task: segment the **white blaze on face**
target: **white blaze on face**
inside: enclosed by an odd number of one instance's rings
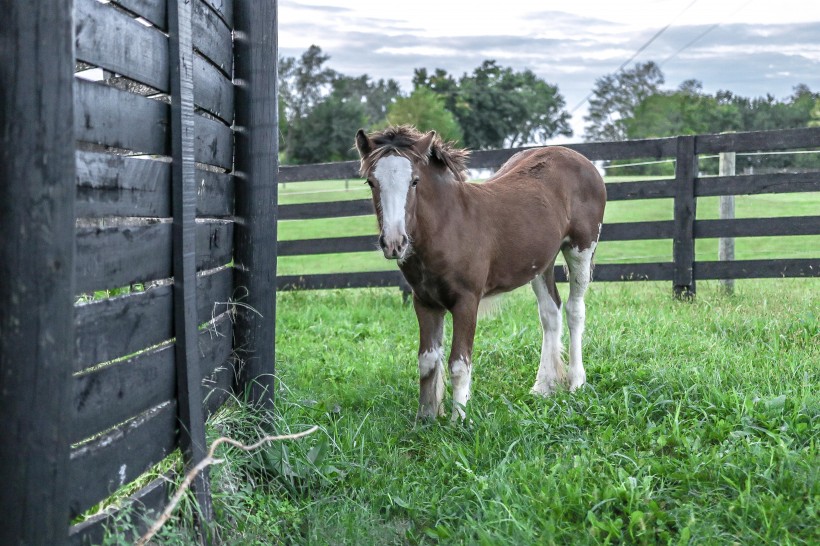
[[[379,185],[383,227],[383,233],[386,238],[394,237],[399,239],[406,234],[405,219],[405,210],[408,192],[413,177],[411,161],[404,157],[392,155],[384,157],[377,162],[373,174]]]

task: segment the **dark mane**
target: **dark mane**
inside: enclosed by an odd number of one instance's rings
[[[417,151],[414,146],[424,135],[414,127],[403,125],[389,127],[381,131],[368,135],[374,147],[373,151],[361,160],[360,172],[364,177],[378,160],[391,152],[426,163],[432,158],[440,162],[454,174],[457,180],[465,182],[467,178],[466,163],[469,157],[469,150],[456,148],[453,142],[445,142],[437,135],[432,144],[430,157],[423,157]]]

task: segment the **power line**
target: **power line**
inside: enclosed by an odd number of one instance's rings
[[[674,53],[659,63],[659,66],[663,66],[667,62],[675,57],[693,45],[712,31],[726,22],[728,18],[732,17],[750,4],[754,0],[748,0],[732,13],[719,22],[714,24],[683,46]]]
[[[674,17],[669,23],[659,30],[632,55],[629,59],[625,61],[618,67],[614,73],[616,74],[620,72],[669,28],[687,11],[699,0],[692,0],[689,4]],[[594,90],[593,90],[569,112],[573,114],[589,100],[594,95]]]

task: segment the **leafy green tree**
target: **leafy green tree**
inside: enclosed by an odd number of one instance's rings
[[[569,114],[564,110],[565,102],[556,87],[539,78],[531,71],[516,72],[508,67],[502,67],[492,60],[486,60],[470,74],[464,74],[458,81],[439,68],[431,77],[425,69],[416,69],[414,79],[415,88],[426,87],[444,97],[444,104],[455,116],[464,133],[464,143],[471,148],[500,148],[506,146],[518,146],[531,142],[543,142],[556,135],[570,135]]]
[[[358,129],[366,125],[367,113],[362,103],[335,92],[313,108],[306,116],[290,127],[291,148],[287,152],[287,161],[302,164],[335,161],[351,160],[357,157],[352,145],[353,136]]]
[[[348,149],[351,136],[361,127],[371,127],[385,118],[388,106],[400,96],[399,84],[393,80],[379,80],[373,83],[367,75],[355,77],[343,75],[325,66],[329,58],[318,46],[313,45],[298,58],[280,58],[280,75],[279,79],[280,95],[279,109],[280,131],[280,148],[283,162],[320,162],[351,158],[355,155]],[[348,132],[335,143],[332,139],[341,135]],[[333,115],[332,108],[338,108],[337,116]]]
[[[585,140],[590,141],[618,141],[627,139],[627,120],[634,117],[636,108],[648,97],[657,93],[665,78],[657,63],[650,61],[635,66],[631,69],[604,76],[596,80],[593,95],[589,102],[589,114],[584,118],[587,123],[585,130]]]
[[[444,105],[444,97],[425,87],[418,87],[409,97],[399,98],[389,107],[387,115],[387,122],[392,125],[399,125],[404,124],[413,125],[421,131],[436,130],[444,140],[460,142],[462,138],[461,129],[455,117]]]
[[[820,97],[815,102],[815,103],[810,113],[810,119],[808,123],[808,127],[820,127]]]

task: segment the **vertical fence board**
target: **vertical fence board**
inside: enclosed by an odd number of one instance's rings
[[[178,416],[180,423],[179,441],[188,470],[199,463],[207,454],[204,418],[200,393],[201,374],[199,366],[196,273],[196,210],[197,196],[194,154],[195,127],[193,85],[193,59],[191,2],[170,0],[168,8],[171,77],[172,175],[174,274],[174,313]],[[195,478],[192,486],[203,520],[213,519],[208,472],[203,470]],[[204,525],[200,520],[199,527],[202,539],[206,536]]]
[[[251,389],[250,396],[252,401],[271,405],[273,400],[277,228],[278,117],[277,112],[277,4],[275,0],[237,0],[234,5],[235,34],[235,79],[244,83],[236,89],[236,124],[240,129],[236,135],[236,171],[235,204],[237,220],[235,232],[235,287],[245,287],[248,294],[247,305],[239,308],[235,330],[237,337],[236,346],[241,349],[240,357],[244,362],[240,381]]]
[[[0,40],[0,125],[3,131],[0,146],[0,417],[0,506],[4,515],[0,531],[0,545],[62,544],[67,541],[69,519],[67,485],[70,422],[66,410],[70,397],[71,347],[73,343],[73,247],[74,205],[73,74],[72,1],[46,0],[39,2],[5,2]]]
[[[673,242],[674,281],[674,294],[680,298],[689,298],[695,294],[695,282],[693,271],[695,255],[694,223],[696,212],[696,202],[694,189],[698,166],[697,157],[695,153],[695,136],[682,136],[677,138],[676,175],[676,182],[674,202],[674,224],[675,230]]]

